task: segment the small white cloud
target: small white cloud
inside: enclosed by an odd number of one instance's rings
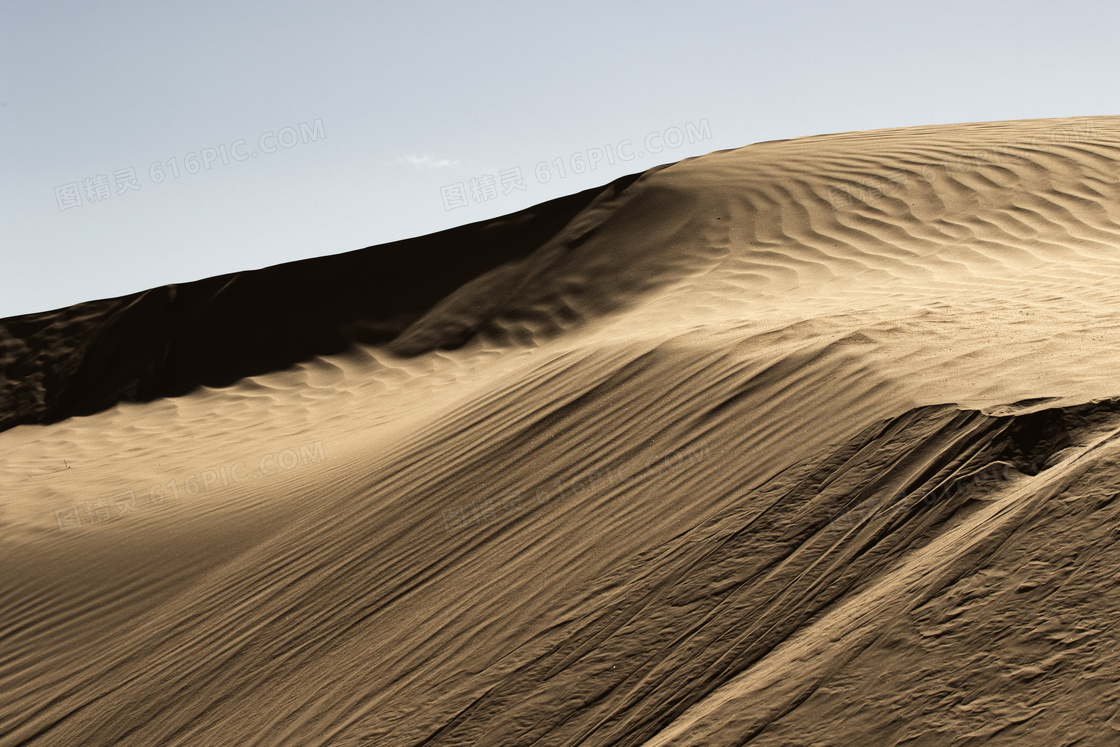
[[[407,154],[396,159],[396,163],[405,163],[410,164],[418,169],[428,169],[432,170],[441,169],[457,169],[460,163],[460,159],[437,159],[430,155],[426,154],[421,155]]]

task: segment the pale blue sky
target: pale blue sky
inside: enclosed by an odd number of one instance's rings
[[[1107,114],[1119,112],[1120,4],[1108,2],[565,2],[412,2],[395,4],[346,2],[3,2],[0,9],[0,318],[301,258],[333,254],[497,216],[680,158],[761,141],[832,132],[951,122]],[[520,168],[524,189],[502,194],[501,173]],[[603,152],[595,169],[573,174],[573,162],[595,157]],[[440,189],[462,183],[461,194]]]

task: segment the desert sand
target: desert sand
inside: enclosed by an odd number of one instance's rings
[[[0,746],[296,745],[1120,745],[1120,116],[904,128],[768,142],[682,161],[504,218],[392,244],[0,321]]]

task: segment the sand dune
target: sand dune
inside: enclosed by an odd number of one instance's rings
[[[1120,738],[1119,598],[1120,474],[1120,117],[903,128],[765,143],[682,161],[506,218],[411,241],[0,321],[0,745],[768,745],[1115,744]]]

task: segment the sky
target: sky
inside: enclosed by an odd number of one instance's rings
[[[0,2],[0,319],[310,257],[329,255],[485,220],[683,158],[768,140],[913,125],[1119,113],[1120,2],[815,2],[793,0],[745,2],[324,2]]]

